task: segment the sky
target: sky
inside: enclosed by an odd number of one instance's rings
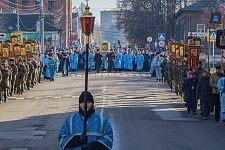
[[[109,10],[114,9],[112,8],[116,8],[116,0],[89,0],[89,5],[91,9],[90,10],[96,18],[96,20],[99,24],[100,22],[100,11]],[[86,1],[84,0],[73,0],[73,5],[77,7],[79,7],[82,2],[86,4]]]

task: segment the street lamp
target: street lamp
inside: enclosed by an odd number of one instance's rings
[[[87,98],[86,100],[88,89],[88,65],[89,49],[89,37],[91,33],[93,33],[95,17],[93,17],[91,12],[89,11],[90,9],[87,2],[87,6],[85,7],[85,11],[81,17],[80,18],[81,25],[82,29],[82,34],[83,32],[86,36],[86,54],[85,75],[85,86],[84,103],[84,119],[83,134],[86,135],[87,129],[87,123],[86,125],[87,119]]]

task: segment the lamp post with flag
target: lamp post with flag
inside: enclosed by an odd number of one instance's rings
[[[82,29],[82,33],[84,33],[86,37],[86,50],[85,73],[85,88],[84,105],[84,121],[83,130],[83,134],[86,135],[87,129],[87,99],[88,85],[88,66],[89,50],[89,42],[91,33],[93,33],[94,25],[95,18],[90,11],[90,7],[88,5],[88,0],[86,0],[87,4],[84,12],[80,18],[81,27]]]

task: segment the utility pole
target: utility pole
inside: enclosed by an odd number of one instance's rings
[[[45,46],[44,45],[44,38],[45,40],[44,35],[44,16],[43,12],[44,4],[43,0],[41,2],[41,3],[40,18],[41,16],[40,23],[40,35],[41,39],[40,37],[41,43],[41,55],[43,56],[45,51],[44,50]]]
[[[17,13],[17,30],[19,33],[20,29],[19,16],[19,14],[18,7],[16,11]]]

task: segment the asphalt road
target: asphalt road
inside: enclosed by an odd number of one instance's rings
[[[94,94],[96,109],[105,115],[111,120],[114,132],[114,145],[113,150],[225,150],[225,127],[219,123],[216,123],[212,120],[203,121],[199,115],[195,116],[187,115],[181,98],[176,96],[173,92],[170,91],[167,85],[150,78],[148,74],[135,73],[131,73],[91,74],[89,82],[89,90]],[[8,103],[0,105],[0,150],[58,150],[57,133],[65,118],[74,111],[78,111],[78,98],[84,87],[84,77],[82,72],[78,74],[74,74],[68,77],[57,77],[55,82],[50,82],[46,81],[25,92],[24,96],[15,97],[11,97]]]

